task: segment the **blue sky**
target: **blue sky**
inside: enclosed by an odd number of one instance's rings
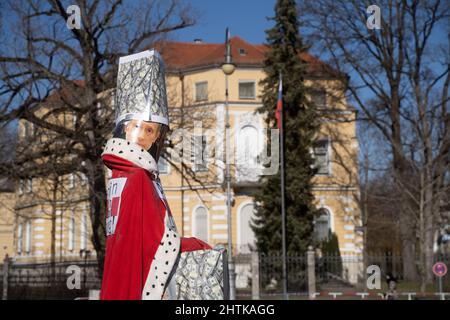
[[[273,26],[273,21],[269,21],[265,18],[274,16],[274,12],[275,0],[227,0],[223,1],[209,0],[190,0],[192,6],[199,14],[198,22],[196,26],[185,29],[175,32],[172,36],[177,40],[190,42],[197,38],[201,38],[204,42],[215,43],[223,43],[225,36],[225,29],[229,26],[232,36],[237,35],[250,43],[259,44],[265,42],[265,30]]]

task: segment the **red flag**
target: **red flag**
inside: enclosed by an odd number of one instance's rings
[[[277,120],[277,125],[278,129],[281,129],[282,125],[281,123],[282,109],[282,83],[281,72],[280,74],[279,89],[278,94],[278,98],[276,112],[275,116]]]

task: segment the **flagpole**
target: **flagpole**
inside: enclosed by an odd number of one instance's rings
[[[288,291],[287,272],[287,268],[286,257],[287,259],[286,250],[286,225],[285,202],[285,169],[284,160],[284,116],[283,118],[284,110],[284,106],[282,106],[280,114],[280,140],[281,150],[280,154],[281,178],[281,209],[282,217],[281,215],[282,223],[282,269],[283,291],[283,299],[286,300],[288,299]],[[282,99],[282,75],[280,71],[279,76],[279,87],[280,95],[279,99]]]

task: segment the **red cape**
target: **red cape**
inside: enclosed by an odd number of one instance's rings
[[[135,163],[118,156],[123,154],[122,150],[111,151],[107,152],[109,143],[103,155],[103,162],[113,171],[108,188],[108,203],[106,253],[100,299],[121,299],[162,299],[171,272],[176,268],[176,262],[180,252],[207,249],[211,248],[207,243],[195,238],[181,238],[177,231],[162,190],[157,183],[157,176]],[[128,144],[124,158],[132,148],[134,152],[139,151],[134,144]],[[115,138],[116,143],[124,140]]]

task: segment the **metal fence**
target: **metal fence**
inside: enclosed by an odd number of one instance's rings
[[[278,255],[260,255],[259,259],[260,269],[259,267],[260,278],[261,294],[274,294],[282,292],[282,256]],[[306,256],[288,256],[286,260],[288,275],[288,287],[289,291],[303,293],[307,292],[307,279],[306,274],[307,270],[306,265]]]
[[[287,256],[288,282],[289,296],[305,299],[311,298],[311,293],[321,293],[340,292],[344,296],[367,291],[366,283],[368,276],[366,268],[371,265],[377,265],[381,272],[382,291],[386,289],[386,275],[390,272],[399,282],[401,289],[405,292],[417,290],[417,283],[409,283],[403,276],[403,262],[401,257],[387,254],[366,256],[364,261],[362,256],[343,256],[337,255],[317,256],[312,250],[305,255]],[[0,291],[5,299],[73,299],[83,297],[87,297],[91,289],[98,290],[102,284],[98,276],[97,261],[90,261],[79,260],[59,262],[52,267],[51,263],[28,264],[17,263],[9,261],[8,265],[0,266]],[[282,255],[267,255],[254,253],[235,255],[237,297],[241,299],[281,299],[283,295],[282,276]],[[70,266],[77,266],[80,271],[80,288],[70,289],[68,285],[68,280],[71,274],[67,272]],[[450,292],[450,276],[448,275],[442,279],[443,292]],[[430,296],[434,294],[438,287],[437,283],[430,285]],[[450,259],[446,257],[438,259],[449,265]]]
[[[88,296],[91,289],[100,289],[101,281],[98,275],[97,261],[93,261],[75,260],[71,261],[57,262],[53,265],[50,263],[13,263],[5,260],[0,272],[2,280],[1,287],[3,299],[13,300],[32,299],[74,299]],[[79,279],[78,283],[74,282],[70,285],[67,281],[72,282],[70,276],[75,273],[69,267],[75,267],[79,273],[76,275]]]
[[[283,292],[282,273],[282,255],[269,255],[254,253],[248,254],[240,254],[234,257],[236,268],[236,285],[238,298],[247,299],[251,298],[256,299],[260,297],[267,298],[274,298],[281,297]],[[288,282],[288,288],[291,293],[301,295],[307,295],[308,290],[307,281],[307,269],[306,256],[300,255],[296,256],[287,256]]]
[[[399,294],[404,294],[404,299],[409,299],[408,293],[416,292],[418,296],[422,295],[439,299],[438,292],[438,278],[434,277],[434,283],[430,283],[427,287],[427,292],[423,293],[419,292],[420,285],[418,281],[408,281],[403,274],[403,261],[401,256],[389,254],[372,254],[365,257],[361,255],[350,256],[338,254],[334,255],[318,256],[311,250],[307,255],[287,256],[288,286],[289,296],[295,299],[310,299],[312,293],[327,296],[331,293],[336,293],[344,298],[359,298],[359,294],[370,291],[373,296],[377,299],[388,292],[387,275],[392,275],[397,281]],[[244,286],[237,285],[237,296],[243,298],[274,298],[279,299],[283,296],[282,277],[282,255],[264,255],[253,252],[253,258],[249,255],[236,257],[235,261],[237,266],[236,271],[245,269],[243,264],[247,265],[248,274],[253,278]],[[367,266],[376,266],[379,273],[380,289],[370,290],[367,285],[368,276],[372,275],[367,273]],[[450,292],[450,276],[448,275],[442,279],[442,288],[444,292]],[[449,266],[450,259],[438,258]],[[311,260],[306,257],[309,253]],[[252,282],[257,282],[257,286]]]

